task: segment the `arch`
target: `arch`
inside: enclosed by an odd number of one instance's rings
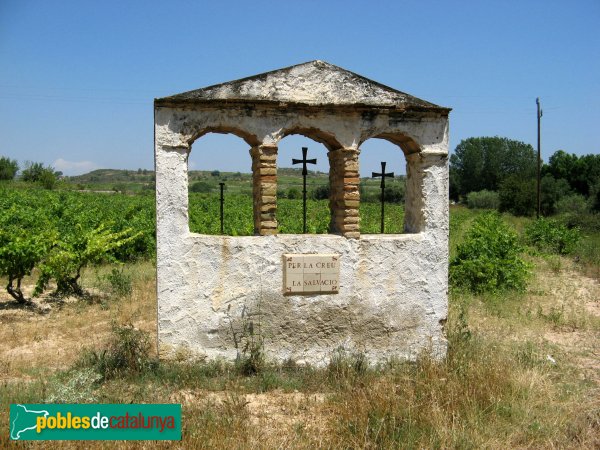
[[[278,142],[290,135],[299,134],[297,135],[302,135],[314,141],[322,144],[330,151],[336,150],[342,147],[341,145],[333,133],[330,133],[314,127],[307,127],[295,126],[282,130],[281,136],[278,140]]]
[[[292,159],[302,159],[301,147],[308,147],[308,159],[316,158],[318,165],[306,165],[309,172],[307,179],[307,234],[321,234],[330,232],[333,213],[331,201],[330,173],[330,166],[329,155],[331,151],[325,143],[316,139],[311,135],[294,131],[289,132],[278,141],[277,163],[278,195],[278,208],[281,212],[278,216],[277,220],[281,234],[301,234],[303,225],[301,204],[302,192],[302,176],[295,170],[293,183],[283,182],[290,173],[285,173],[284,169],[302,169],[302,164],[292,165]],[[313,142],[294,142],[294,148],[284,144],[285,139],[292,136],[300,136]],[[294,199],[289,197],[290,190],[296,194]],[[323,186],[327,187],[324,192],[316,192]],[[325,198],[314,198],[318,194],[324,194]],[[326,206],[320,200],[327,200]],[[314,170],[321,173],[313,175]],[[289,215],[293,210],[294,216]],[[322,167],[326,167],[324,173]],[[283,199],[282,193],[286,194]],[[326,208],[326,212],[322,209]]]
[[[216,126],[206,127],[194,133],[191,138],[187,142],[190,147],[191,147],[195,141],[206,134],[210,133],[225,134],[232,134],[242,139],[251,147],[257,146],[261,143],[257,136],[243,129],[231,126],[224,126]]]
[[[386,139],[374,138],[362,141],[359,162],[361,170],[360,193],[361,204],[360,211],[361,234],[381,234],[381,191],[380,186],[381,178],[372,178],[372,172],[381,173],[381,162],[386,161],[386,173],[394,172],[394,178],[386,178],[385,234],[399,234],[404,232],[404,213],[405,175],[406,157],[397,144]]]
[[[385,132],[369,136],[362,139],[359,145],[360,146],[366,141],[373,138],[378,139],[386,140],[398,146],[404,153],[406,155],[417,153],[421,152],[421,147],[417,141],[403,133]]]

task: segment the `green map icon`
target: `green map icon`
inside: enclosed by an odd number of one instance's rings
[[[14,440],[18,440],[26,437],[21,434],[30,430],[35,430],[37,425],[37,417],[41,416],[46,417],[50,414],[45,410],[31,410],[20,404],[15,405],[11,405],[10,418],[10,437]]]

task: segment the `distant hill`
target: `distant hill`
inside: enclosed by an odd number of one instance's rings
[[[142,183],[153,182],[155,178],[154,170],[142,169],[133,170],[117,169],[98,169],[88,173],[76,176],[65,177],[67,181],[74,183]],[[189,170],[189,179],[192,181],[206,179],[225,179],[242,181],[251,179],[251,173],[233,172],[229,172],[214,170]],[[301,177],[301,168],[279,168],[277,173],[281,176]],[[309,171],[309,177],[324,178],[328,177],[327,173],[315,171]]]
[[[149,182],[154,181],[154,171],[145,169],[132,170],[110,169],[98,169],[88,173],[76,176],[65,177],[67,180],[74,183],[102,183],[125,182]]]

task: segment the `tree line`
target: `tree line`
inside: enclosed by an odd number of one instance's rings
[[[537,208],[536,180],[537,176],[537,154],[531,145],[515,140],[497,137],[473,137],[461,141],[450,158],[450,198],[455,201],[464,201],[472,207],[481,207],[510,212],[515,215],[528,216],[533,215]],[[558,149],[541,168],[541,213],[548,216],[566,209],[595,212],[600,211],[600,154],[579,156]]]

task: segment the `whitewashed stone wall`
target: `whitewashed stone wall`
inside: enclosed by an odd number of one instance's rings
[[[179,348],[211,358],[234,359],[242,347],[251,322],[255,337],[261,340],[267,358],[280,362],[289,359],[302,363],[325,365],[336,348],[364,352],[372,363],[394,357],[413,359],[424,350],[438,357],[445,355],[446,345],[443,328],[447,315],[448,219],[447,114],[400,114],[382,110],[365,116],[359,109],[305,111],[291,107],[221,105],[197,107],[161,106],[155,108],[155,160],[156,164],[158,333],[161,356],[167,356]],[[341,235],[275,235],[240,237],[198,235],[188,231],[187,155],[194,140],[210,131],[233,132],[247,141],[250,147],[267,146],[272,150],[282,138],[291,133],[303,134],[325,144],[332,153],[338,150],[359,152],[361,143],[372,137],[385,138],[401,146],[407,157],[406,235],[362,235],[354,228],[339,231]],[[284,253],[340,253],[340,289],[338,294],[300,295],[283,295],[283,257]]]

